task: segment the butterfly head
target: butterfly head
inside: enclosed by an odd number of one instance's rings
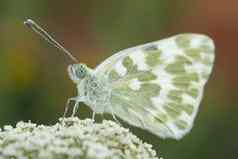
[[[68,72],[71,79],[72,80],[76,83],[77,83],[86,77],[89,73],[90,69],[84,64],[78,63],[80,64],[76,64],[70,65],[68,67]]]

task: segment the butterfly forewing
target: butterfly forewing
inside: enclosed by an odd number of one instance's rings
[[[153,133],[163,138],[172,138],[179,139],[187,133],[192,127],[194,119],[197,113],[198,107],[201,101],[204,86],[211,72],[214,60],[214,45],[212,40],[206,36],[197,34],[181,34],[169,38],[124,50],[114,55],[101,64],[96,69],[96,73],[102,73],[106,75],[110,84],[111,89],[111,106],[113,111],[117,116],[131,124],[148,130]]]

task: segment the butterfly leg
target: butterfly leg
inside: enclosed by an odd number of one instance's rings
[[[92,120],[95,121],[95,114],[96,114],[93,110],[92,116]]]
[[[73,113],[72,111],[71,117],[74,117],[78,109],[79,105],[80,102],[78,101],[76,101],[74,106],[73,109]]]
[[[70,104],[71,101],[76,101],[78,99],[75,97],[70,98],[68,99],[66,104],[65,109],[63,116],[63,118],[65,118],[67,114]]]
[[[111,112],[113,118],[116,122],[117,123],[120,125],[122,125],[116,117],[113,110],[112,106],[110,106]]]

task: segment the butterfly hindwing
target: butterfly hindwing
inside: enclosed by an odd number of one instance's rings
[[[206,36],[197,34],[181,34],[159,41],[150,43],[122,51],[114,55],[96,68],[96,73],[102,73],[107,75],[111,88],[111,104],[114,114],[131,124],[149,131],[163,138],[172,138],[179,139],[187,133],[191,129],[202,97],[204,85],[208,79],[211,72],[214,60],[214,45],[211,39]]]

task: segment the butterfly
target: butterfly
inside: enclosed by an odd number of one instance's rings
[[[214,52],[215,48],[213,40],[206,35],[190,33],[184,33],[161,40],[134,47],[120,51],[105,60],[94,69],[90,68],[84,64],[80,63],[69,65],[68,68],[69,76],[76,85],[78,92],[78,96],[68,99],[75,101],[73,116],[76,112],[80,103],[83,102],[91,108],[93,112],[97,114],[108,113],[118,117],[123,120],[132,125],[146,130],[162,138],[167,138],[180,139],[191,130],[195,118],[203,95],[204,87],[212,71],[215,56]],[[60,49],[72,56],[66,49],[62,48],[60,44],[53,40],[45,31],[32,21],[29,20],[25,23],[50,42]]]

